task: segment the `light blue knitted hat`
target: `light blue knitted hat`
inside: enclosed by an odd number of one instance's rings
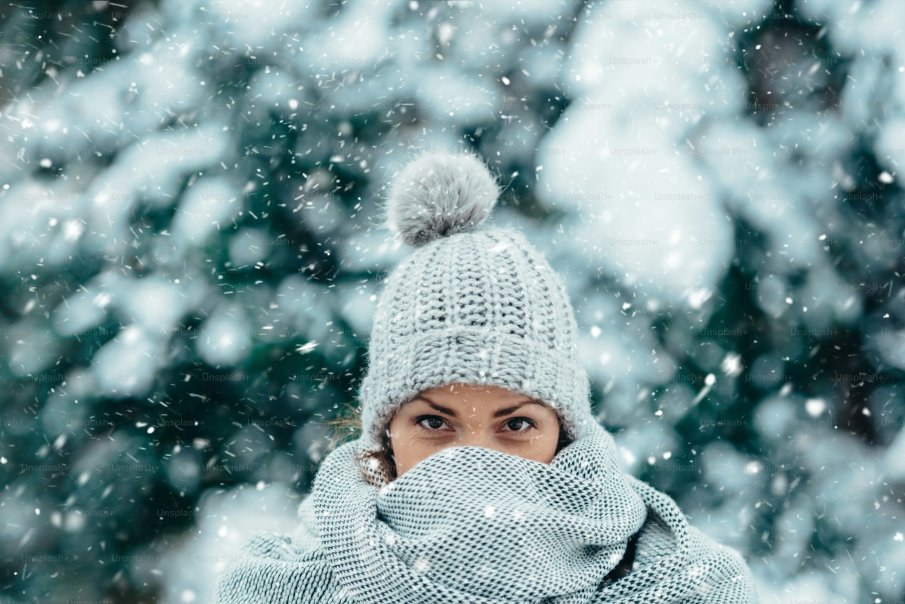
[[[369,450],[383,449],[388,441],[387,426],[398,407],[426,389],[456,383],[495,385],[536,398],[555,408],[570,439],[581,438],[590,431],[591,414],[587,373],[577,359],[577,323],[564,284],[541,253],[518,231],[484,225],[500,194],[496,181],[481,159],[468,153],[427,152],[405,166],[395,178],[386,203],[385,226],[416,249],[387,276],[378,300],[369,344],[367,369],[359,390],[363,443]]]

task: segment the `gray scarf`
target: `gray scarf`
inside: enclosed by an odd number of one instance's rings
[[[392,604],[527,604],[630,603],[749,604],[757,601],[749,569],[735,550],[721,546],[690,525],[672,499],[619,469],[613,437],[599,425],[591,434],[564,447],[548,465],[480,447],[452,447],[432,455],[392,482],[375,465],[366,468],[373,485],[362,476],[356,459],[362,448],[358,440],[342,445],[326,456],[314,481],[312,495],[303,503],[311,525],[297,531],[295,540],[278,536],[258,536],[243,548],[247,558],[225,570],[219,581],[218,602],[225,604],[257,602]],[[637,545],[634,568],[625,576],[614,579],[611,572],[624,557],[630,537]]]

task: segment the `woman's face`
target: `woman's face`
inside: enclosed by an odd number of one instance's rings
[[[560,433],[560,424],[557,412],[547,405],[522,394],[492,385],[451,384],[425,390],[399,408],[389,424],[390,444],[394,457],[397,477],[402,475],[422,460],[445,448],[468,445],[488,448],[548,464],[555,455]]]

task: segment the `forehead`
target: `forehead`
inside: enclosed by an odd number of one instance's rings
[[[420,402],[423,406],[440,407],[454,412],[459,410],[471,412],[484,411],[489,413],[518,406],[521,411],[531,409],[538,410],[547,409],[555,413],[554,409],[543,401],[535,399],[525,394],[499,387],[484,385],[461,385],[457,384],[424,390],[413,398],[411,402]]]
[[[455,383],[442,386],[426,389],[418,393],[437,401],[442,400],[451,402],[465,400],[496,400],[508,402],[531,398],[521,393],[498,386],[486,384],[470,384]]]

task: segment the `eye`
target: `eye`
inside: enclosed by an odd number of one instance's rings
[[[415,417],[415,424],[421,429],[430,432],[440,432],[446,424],[446,420],[440,416],[434,415],[423,415]],[[524,417],[515,417],[507,420],[504,425],[509,429],[504,431],[519,433],[525,433],[532,429],[536,429],[536,422],[530,418]]]
[[[505,425],[509,427],[510,431],[517,432],[525,432],[536,427],[536,423],[529,418],[525,417],[514,417],[516,418],[511,418],[505,422]],[[528,426],[526,428],[522,429],[513,428],[514,425]]]
[[[415,422],[418,427],[424,430],[432,432],[439,431],[442,425],[445,424],[445,420],[439,416],[435,415],[423,415],[415,418]],[[430,421],[430,427],[423,425],[425,421]],[[441,425],[435,425],[438,421]]]

